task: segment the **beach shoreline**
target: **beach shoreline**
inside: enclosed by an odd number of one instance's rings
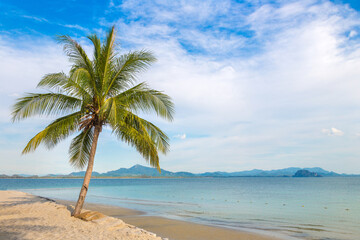
[[[217,227],[154,216],[146,216],[144,212],[110,205],[103,204],[85,203],[84,209],[99,212],[110,219],[120,219],[124,221],[124,225],[116,229],[108,229],[104,226],[99,225],[93,226],[93,222],[87,222],[76,218],[70,217],[70,209],[75,202],[57,199],[48,199],[18,191],[0,191],[0,237],[10,239],[39,239],[42,234],[46,235],[45,239],[49,238],[56,239],[60,238],[56,230],[50,230],[56,222],[56,228],[68,228],[70,222],[76,225],[78,228],[71,227],[71,234],[72,239],[77,239],[76,236],[83,236],[83,234],[90,234],[88,239],[149,239],[197,240],[202,239],[213,240],[224,239],[231,240],[236,239],[259,240],[275,240],[280,238],[253,233]],[[28,218],[36,218],[39,223],[34,226],[34,221],[28,222]],[[50,210],[56,217],[48,215]],[[53,222],[44,220],[48,216]],[[57,215],[62,215],[61,221]],[[95,234],[101,234],[97,236],[92,236]],[[18,236],[27,236],[23,238]]]
[[[223,239],[232,240],[242,239],[257,240],[278,240],[285,239],[274,233],[269,232],[265,233],[261,233],[257,230],[252,233],[250,228],[248,231],[199,223],[183,220],[169,218],[165,216],[147,215],[147,212],[113,205],[84,202],[84,208],[95,211],[98,211],[109,216],[119,218],[128,223],[144,229],[148,231],[153,232],[162,237],[177,240],[200,240],[198,239],[215,240]],[[75,205],[74,201],[58,199],[53,199],[58,203],[66,205]]]

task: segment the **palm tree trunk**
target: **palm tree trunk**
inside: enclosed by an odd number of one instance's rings
[[[72,216],[77,217],[81,212],[85,199],[88,189],[93,169],[95,153],[96,153],[97,144],[99,135],[102,129],[101,125],[97,126],[95,126],[94,135],[89,158],[88,165],[84,178],[83,184],[80,192],[79,197],[74,210],[72,213]]]

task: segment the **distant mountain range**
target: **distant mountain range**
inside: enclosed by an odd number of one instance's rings
[[[360,175],[340,174],[334,172],[330,172],[318,167],[312,168],[298,168],[294,167],[276,170],[262,170],[256,169],[248,171],[230,172],[208,172],[197,174],[192,173],[188,172],[173,172],[161,169],[161,175],[157,170],[157,169],[140,165],[135,165],[130,168],[121,168],[117,170],[109,171],[105,173],[99,173],[94,171],[92,174],[93,177],[292,177],[297,171],[302,170],[306,170],[310,172],[315,173],[324,177],[354,176],[360,176]],[[85,175],[85,171],[78,172],[73,172],[67,175],[50,174],[42,177],[61,178],[67,178],[82,177]],[[9,176],[2,174],[0,178],[25,178],[30,177],[35,178],[40,176],[34,176],[23,174]]]

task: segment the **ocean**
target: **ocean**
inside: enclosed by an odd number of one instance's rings
[[[278,236],[288,239],[341,240],[354,239],[360,239],[360,177],[289,178],[273,177],[236,177],[232,178],[220,178],[136,179],[92,179],[90,185],[86,200],[88,202],[113,205],[144,211],[149,215],[161,216],[193,222]],[[0,179],[0,190],[18,190],[44,197],[76,201],[82,184],[82,179]]]

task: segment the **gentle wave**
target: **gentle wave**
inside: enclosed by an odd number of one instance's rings
[[[107,196],[93,195],[93,194],[89,196],[98,198],[109,199],[117,200],[126,202],[131,203],[141,204],[146,205],[170,205],[174,206],[179,205],[198,206],[198,204],[181,202],[160,201],[158,201],[139,199],[126,198],[114,197]]]

